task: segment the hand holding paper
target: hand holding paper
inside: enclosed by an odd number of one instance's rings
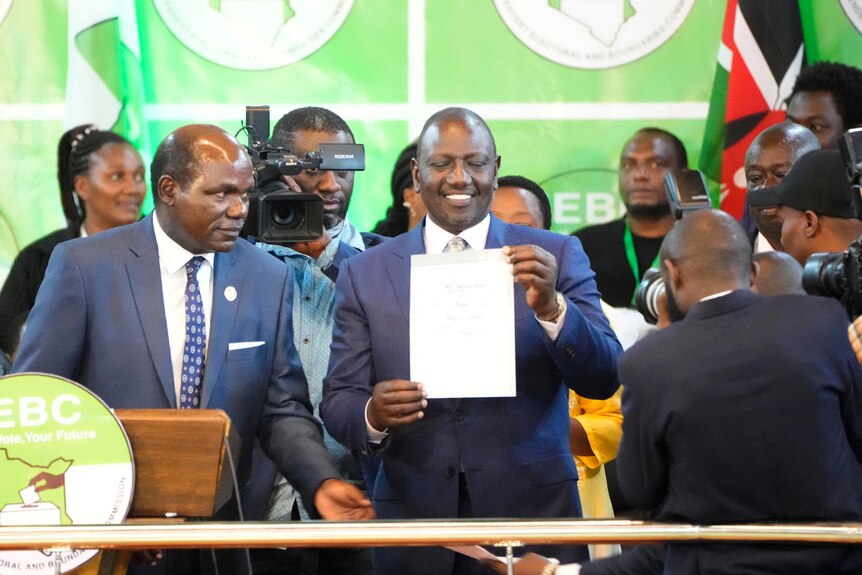
[[[507,262],[513,265],[512,271],[515,282],[522,284],[526,291],[526,297],[527,303],[539,317],[546,317],[552,315],[556,309],[556,282],[558,273],[556,260],[550,253],[538,246],[532,245],[519,245],[517,246],[504,246],[502,250]]]
[[[427,406],[426,393],[420,383],[403,380],[389,380],[376,383],[374,387],[371,400],[368,406],[368,421],[374,429],[381,431],[414,422],[424,416],[423,409]]]

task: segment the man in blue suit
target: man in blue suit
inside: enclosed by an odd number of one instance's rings
[[[568,387],[590,398],[608,398],[618,387],[614,363],[621,348],[599,306],[599,297],[587,259],[575,238],[504,223],[488,214],[500,163],[491,132],[481,117],[466,109],[448,108],[432,116],[423,129],[413,170],[414,183],[429,211],[424,224],[344,263],[337,280],[335,322],[329,372],[325,381],[321,415],[332,436],[358,452],[380,451],[381,461],[371,497],[381,518],[579,517],[576,468],[568,447]],[[409,381],[409,322],[410,264],[412,254],[442,253],[446,246],[464,241],[469,249],[502,248],[513,266],[518,395],[512,398],[426,399],[421,382]],[[377,575],[473,573],[485,568],[441,548],[374,549],[374,568]],[[556,550],[568,559],[586,559],[585,546]],[[426,351],[446,362],[445,349]]]
[[[292,282],[285,265],[238,238],[248,211],[248,194],[254,187],[253,168],[247,153],[235,139],[216,126],[192,125],[177,129],[160,144],[151,167],[155,212],[139,222],[92,237],[65,243],[53,253],[14,366],[15,371],[37,371],[59,375],[83,383],[113,408],[173,408],[189,406],[225,409],[242,442],[236,469],[241,487],[254,491],[249,475],[252,448],[256,436],[281,472],[325,518],[372,518],[370,503],[355,487],[341,480],[324,446],[320,426],[312,416],[306,382],[293,341],[291,318]],[[195,272],[187,267],[192,260],[198,262],[194,290],[201,294],[204,354],[202,384],[196,389],[179,382],[187,377],[187,294]],[[176,563],[160,564],[161,572],[176,573],[194,572],[180,552]]]

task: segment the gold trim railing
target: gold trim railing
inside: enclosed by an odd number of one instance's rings
[[[119,525],[81,526],[0,527],[0,550],[189,548],[396,546],[487,545],[516,547],[528,544],[579,544],[609,542],[627,543],[669,541],[753,541],[862,544],[862,523],[829,524],[759,524],[706,526],[615,520],[503,521],[459,521],[440,521],[299,522],[295,523],[138,522]]]

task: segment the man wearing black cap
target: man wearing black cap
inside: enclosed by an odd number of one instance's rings
[[[747,197],[748,204],[753,207],[778,205],[778,217],[781,222],[781,243],[787,252],[803,265],[811,254],[819,252],[835,252],[845,250],[853,240],[862,235],[862,221],[858,220],[852,189],[845,175],[844,165],[838,152],[833,150],[815,150],[801,157],[777,186],[750,191]]]

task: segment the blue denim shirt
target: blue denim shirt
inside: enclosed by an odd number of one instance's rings
[[[288,247],[272,245],[261,242],[255,244],[259,249],[269,252],[291,268],[294,288],[293,305],[292,309],[294,341],[308,382],[309,394],[315,417],[319,418],[319,407],[322,397],[322,383],[328,367],[334,319],[334,302],[335,288],[334,281],[323,272],[333,265],[341,240],[336,237],[327,246],[317,260]],[[298,502],[301,518],[307,519],[308,515],[292,486],[280,475],[276,479],[275,487],[266,516],[266,520],[289,520],[294,501]],[[346,478],[356,474],[352,456],[347,448],[340,444],[324,431],[324,441],[342,476]],[[357,249],[350,252],[358,253]]]

